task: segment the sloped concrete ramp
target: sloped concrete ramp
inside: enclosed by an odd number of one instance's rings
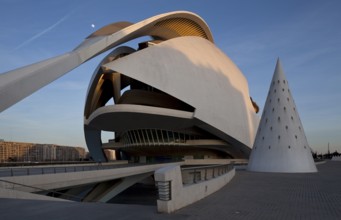
[[[53,202],[13,199],[0,199],[0,211],[2,220],[26,219],[28,220],[47,219],[51,220],[68,219],[74,219],[78,218],[84,220],[116,218],[116,219],[234,219],[338,219],[341,215],[341,162],[337,161],[331,161],[326,163],[318,165],[319,173],[299,174],[290,174],[256,173],[244,171],[237,171],[236,175],[230,183],[217,192],[192,205],[184,208],[172,214],[158,214],[155,206],[109,204],[97,203],[77,203]]]

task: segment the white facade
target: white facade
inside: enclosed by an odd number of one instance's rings
[[[229,58],[214,45],[213,37],[205,21],[195,14],[184,11],[176,11],[155,16],[134,24],[127,22],[119,22],[108,25],[98,30],[89,36],[74,50],[59,56],[25,67],[5,73],[0,75],[0,112],[90,59],[108,50],[114,49],[100,64],[96,70],[90,83],[84,113],[84,129],[87,145],[92,156],[99,161],[105,161],[104,149],[117,149],[138,144],[148,147],[152,146],[160,152],[171,150],[165,146],[174,145],[186,156],[188,149],[202,151],[205,156],[219,157],[222,152],[224,158],[248,158],[259,120],[249,94],[247,81],[241,72]],[[142,48],[134,49],[121,45],[127,42],[147,35],[152,39]],[[114,131],[117,138],[112,143],[102,144],[100,135],[103,130]],[[121,91],[127,86],[133,86],[139,84],[139,88],[121,96]],[[106,105],[109,99],[113,100],[116,105]],[[143,87],[157,91],[152,93]],[[136,148],[135,152],[141,150]]]
[[[249,161],[248,170],[262,172],[285,172],[289,173],[310,172],[317,172],[309,145],[306,138],[302,124],[287,81],[279,60],[278,59],[267,98],[259,126],[254,144]]]
[[[151,40],[145,48],[136,50],[126,47],[118,47],[101,62],[94,74],[89,87],[85,109],[84,121],[85,135],[90,151],[101,157],[100,130],[111,131],[122,136],[126,133],[133,133],[132,137],[137,136],[148,136],[139,138],[140,145],[144,145],[143,151],[147,151],[153,146],[168,145],[172,143],[161,143],[155,140],[150,130],[167,130],[187,134],[193,131],[193,128],[199,128],[206,132],[216,136],[225,143],[219,146],[203,144],[204,140],[193,144],[188,140],[182,140],[181,146],[174,144],[179,147],[199,147],[198,150],[204,148],[213,151],[221,151],[227,153],[229,158],[247,158],[254,140],[259,119],[250,99],[247,81],[236,65],[220,50],[215,46],[212,39],[204,36],[212,36],[209,32],[203,35],[194,34],[189,36],[188,33],[195,33],[194,29],[209,30],[205,23],[201,22],[202,26],[193,28],[185,26],[183,20],[175,22],[183,33],[178,32],[178,36],[156,41]],[[159,91],[192,107],[194,111],[190,111],[157,105],[157,102],[146,104],[141,99],[146,99],[147,93],[141,94],[139,104],[123,103],[124,96],[120,91],[130,84],[126,81],[136,81]],[[166,28],[160,29],[154,27],[147,30],[141,27],[145,34],[158,36],[163,35]],[[122,137],[112,145],[112,149],[120,149],[127,150],[127,145]],[[115,105],[104,105],[109,96],[113,99]],[[191,18],[190,24],[198,19]],[[158,135],[157,140],[165,138]],[[159,16],[160,20],[164,20],[163,16]],[[144,26],[150,26],[145,21]],[[144,139],[148,139],[148,145]]]

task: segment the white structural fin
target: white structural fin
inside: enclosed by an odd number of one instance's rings
[[[156,37],[164,40],[182,36],[196,36],[205,38],[213,43],[213,37],[206,23],[197,15],[193,13],[185,11],[175,11],[151,17],[135,24],[127,22],[119,22],[108,25],[96,31],[89,36],[77,47],[74,50],[61,55],[17,69],[0,74],[0,112],[1,112],[50,83],[87,61],[100,54],[121,44],[142,36],[147,36]]]
[[[316,166],[312,157],[311,150],[308,144],[302,124],[288,84],[279,59],[278,59],[263,112],[253,147],[249,160],[248,171],[267,172],[302,173],[317,172]]]

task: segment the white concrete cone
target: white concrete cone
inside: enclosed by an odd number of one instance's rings
[[[267,172],[303,173],[317,172],[316,166],[312,157],[311,150],[308,144],[302,124],[285,76],[280,63],[279,59],[278,59],[263,112],[253,147],[249,160],[248,171]]]

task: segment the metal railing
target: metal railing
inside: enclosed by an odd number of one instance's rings
[[[179,132],[159,129],[138,129],[136,130],[131,130],[124,133],[121,138],[122,142],[125,147],[144,146],[161,146],[165,145],[170,146],[187,146],[186,141],[191,140],[195,140],[200,139],[200,135],[192,135]]]
[[[190,184],[194,184],[199,182],[209,180],[223,175],[227,173],[233,169],[233,164],[225,164],[221,165],[213,165],[197,166],[193,166],[185,167],[181,168],[182,179],[184,185]],[[171,196],[172,192],[171,181],[157,181],[156,186],[158,190],[158,194],[159,200],[166,201],[172,200]]]
[[[76,172],[87,171],[100,170],[116,168],[131,166],[132,165],[124,164],[108,164],[110,165],[102,164],[93,164],[95,165],[69,166],[58,166],[36,167],[22,167],[4,168],[0,169],[0,177],[17,176],[38,175],[50,174],[63,173]]]
[[[189,184],[191,184],[212,179],[218,177],[227,173],[233,169],[233,164],[224,164],[222,165],[209,165],[203,166],[185,167],[181,168],[182,174],[183,183],[184,185]]]

